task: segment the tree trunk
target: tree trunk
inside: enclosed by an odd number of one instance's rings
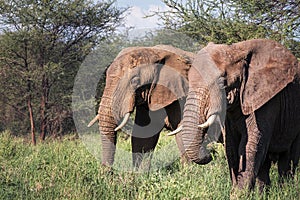
[[[33,111],[31,101],[31,95],[29,95],[27,102],[28,109],[29,113],[30,122],[31,130],[31,136],[32,144],[35,145],[36,145],[35,129],[34,119],[33,115]]]
[[[41,140],[45,140],[46,134],[46,118],[47,106],[49,94],[49,81],[45,74],[44,73],[42,80],[42,93],[40,107],[40,124],[41,122],[40,131],[40,136]]]
[[[46,122],[45,117],[45,98],[43,95],[41,98],[41,116],[39,117],[41,117],[40,121],[41,119],[40,132],[40,138],[41,140],[45,140],[46,133],[45,132],[46,127],[45,120]]]
[[[32,99],[31,93],[32,84],[30,79],[28,79],[27,82],[27,91],[28,95],[27,100],[27,104],[29,115],[31,130],[31,136],[32,144],[35,145],[36,145],[35,128],[34,118],[33,116]]]

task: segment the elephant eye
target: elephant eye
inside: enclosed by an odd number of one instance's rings
[[[140,78],[138,77],[134,77],[131,79],[131,83],[132,87],[137,88],[140,84]]]

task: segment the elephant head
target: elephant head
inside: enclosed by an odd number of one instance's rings
[[[162,45],[151,47],[132,47],[122,50],[109,67],[107,71],[106,85],[104,91],[101,101],[97,117],[88,125],[90,125],[97,120],[99,120],[100,131],[102,140],[102,164],[110,166],[113,164],[115,151],[116,137],[116,132],[125,125],[130,115],[134,110],[136,105],[146,104],[153,111],[161,109],[175,101],[186,96],[188,89],[188,85],[187,78],[188,74],[194,54],[170,46]]]
[[[206,138],[210,128],[216,125],[216,119],[220,119],[221,124],[216,127],[218,132],[222,128],[227,112],[231,110],[237,110],[244,115],[248,115],[258,109],[272,98],[288,84],[293,81],[297,72],[297,60],[286,48],[274,41],[263,39],[255,39],[228,45],[209,43],[206,47],[199,51],[193,63],[188,75],[189,83],[189,90],[185,105],[182,123],[182,138],[186,153],[190,159],[199,164],[205,164],[211,161],[211,156],[205,145]],[[238,105],[239,109],[235,109]]]

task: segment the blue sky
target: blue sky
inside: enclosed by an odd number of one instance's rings
[[[150,18],[144,18],[144,16],[153,13],[153,11],[163,10],[167,10],[167,7],[160,1],[162,0],[117,0],[117,6],[120,7],[130,7],[128,15],[125,20],[126,26],[126,27],[145,28],[149,28],[158,27],[158,25],[157,25],[159,21],[157,16],[154,16]]]

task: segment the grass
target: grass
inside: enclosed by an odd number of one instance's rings
[[[14,138],[8,131],[0,133],[0,199],[169,199],[230,199],[231,185],[226,162],[222,146],[217,146],[217,153],[214,161],[205,166],[191,165],[182,167],[178,159],[168,166],[167,165],[147,173],[136,173],[115,169],[113,172],[101,166],[96,158],[99,153],[96,149],[90,148],[98,143],[93,140],[85,142],[92,138],[84,138],[78,139],[74,135],[65,137],[59,140],[48,140],[35,146],[31,145],[22,138]],[[278,178],[275,165],[273,166],[271,172],[272,185],[268,194],[264,193],[260,195],[257,191],[252,192],[248,194],[243,194],[242,199],[300,199],[300,188],[299,184],[300,174],[299,169],[294,180],[290,180],[282,186],[277,185]],[[171,144],[173,139],[166,138],[163,134],[158,145],[157,154],[166,147]],[[120,141],[117,147],[123,149],[126,153],[130,148],[130,141],[120,137]],[[95,144],[91,144],[91,141],[95,142]],[[120,153],[119,157],[122,158]]]

